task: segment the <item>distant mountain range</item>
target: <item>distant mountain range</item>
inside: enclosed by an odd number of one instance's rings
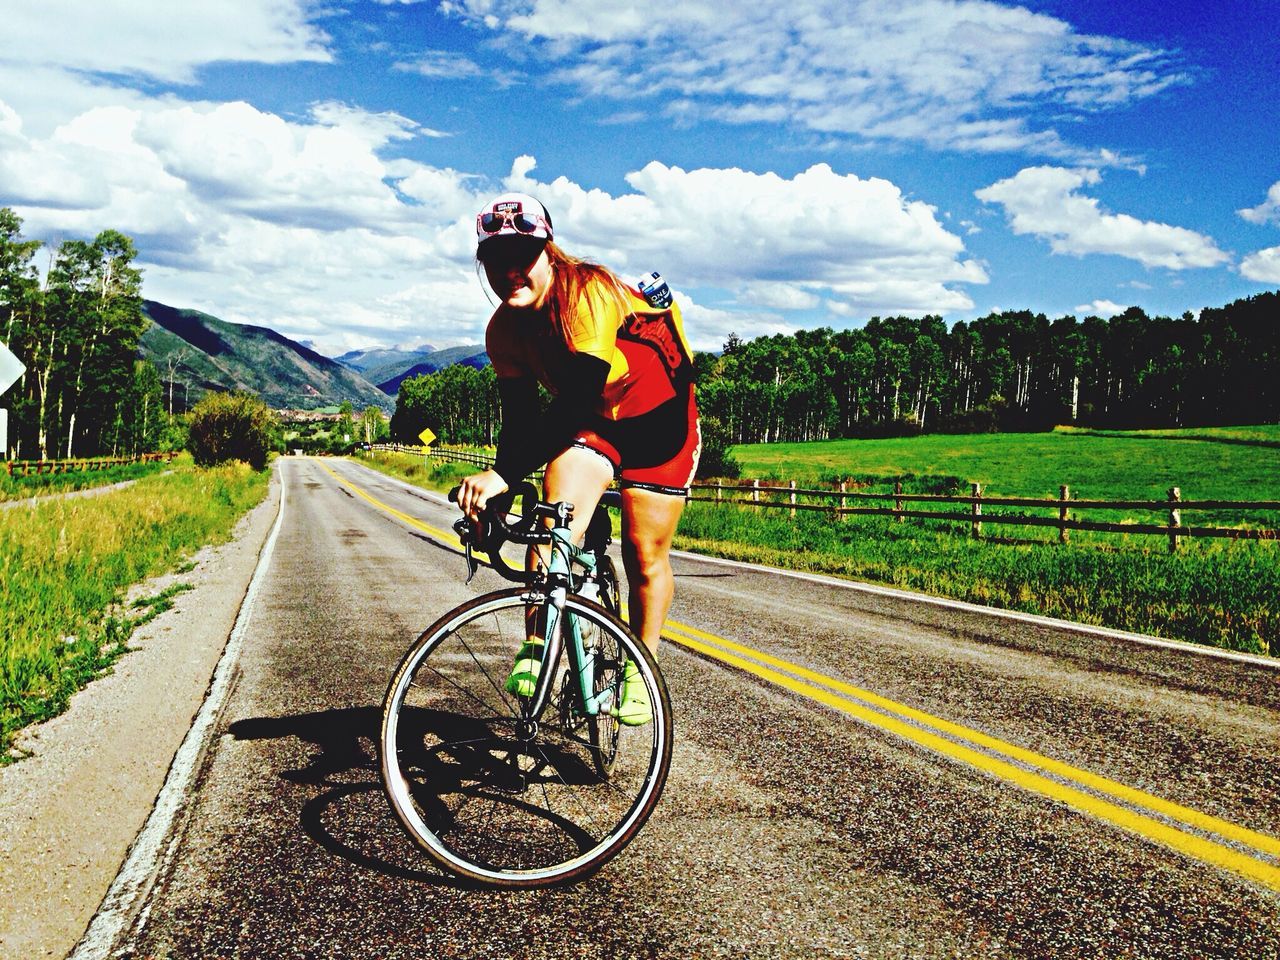
[[[196,310],[175,308],[149,299],[143,307],[153,322],[141,339],[140,355],[154,363],[164,381],[174,383],[174,408],[188,408],[209,390],[247,390],[259,394],[272,408],[309,409],[350,401],[357,410],[373,405],[388,411],[394,410],[394,397],[402,380],[419,373],[431,373],[458,361],[480,368],[489,362],[482,346],[456,347],[438,351],[427,346],[413,351],[392,350],[353,351],[333,360],[266,327],[231,323]]]
[[[461,363],[478,369],[487,365],[489,361],[483,346],[467,345],[440,349],[425,345],[414,350],[378,349],[363,351],[352,351],[335,358],[337,362],[353,369],[391,396],[396,395],[403,380],[413,376],[433,373],[451,365]]]

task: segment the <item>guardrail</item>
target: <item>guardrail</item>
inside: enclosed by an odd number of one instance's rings
[[[970,496],[903,493],[901,482],[891,491],[850,490],[844,481],[835,489],[800,487],[794,479],[782,485],[752,480],[729,484],[696,481],[691,488],[688,501],[771,509],[787,509],[793,518],[799,510],[826,512],[838,518],[862,515],[893,517],[900,522],[908,518],[968,524],[972,538],[982,538],[984,523],[1056,528],[1059,542],[1068,542],[1072,530],[1167,537],[1172,552],[1185,537],[1205,537],[1244,540],[1280,540],[1280,530],[1242,527],[1183,525],[1183,511],[1280,511],[1280,501],[1183,500],[1179,486],[1169,488],[1167,500],[1097,500],[1073,499],[1068,485],[1060,485],[1059,498],[984,497],[982,484],[972,483]],[[483,467],[493,466],[493,457],[470,450],[392,445],[375,445],[374,449],[401,450]],[[1159,513],[1166,522],[1121,522],[1080,519],[1081,511],[1117,511]],[[983,512],[990,506],[1052,511],[1050,516]],[[961,505],[963,511],[912,509],[907,504]],[[883,502],[889,506],[849,506],[850,502]]]
[[[20,460],[6,461],[8,476],[23,476],[99,470],[115,466],[144,462],[171,461],[176,454],[172,452],[142,454],[126,458],[96,458],[57,460]]]

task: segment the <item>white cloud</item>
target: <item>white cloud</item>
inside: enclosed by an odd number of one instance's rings
[[[675,295],[681,309],[687,335],[694,350],[719,351],[732,333],[737,334],[743,339],[780,334],[791,334],[799,327],[795,324],[788,322],[781,316],[773,312],[735,309],[729,310],[708,306],[695,302],[690,295],[676,290]]]
[[[1278,181],[1269,188],[1266,199],[1256,207],[1237,210],[1238,215],[1250,223],[1263,224],[1270,222],[1280,223],[1280,181]]]
[[[396,62],[392,67],[398,71],[417,74],[430,79],[439,79],[469,81],[484,78],[491,80],[496,86],[503,89],[508,88],[520,82],[520,74],[513,70],[493,67],[486,68],[464,55],[454,51],[438,50],[423,50],[418,52],[414,59]]]
[[[131,0],[127,3],[104,3],[99,0],[45,0],[39,3],[6,4],[0,40],[0,60],[26,67],[53,67],[76,71],[147,77],[172,82],[192,82],[197,67],[214,61],[272,63],[332,60],[327,48],[327,37],[308,21],[308,4],[302,0],[219,0],[215,3],[175,3],[170,0]]]
[[[963,242],[941,226],[931,205],[904,198],[899,188],[886,180],[838,174],[823,163],[788,178],[734,168],[687,170],[653,162],[625,178],[635,192],[615,197],[599,190],[587,190],[563,177],[546,184],[534,178],[532,157],[517,159],[506,187],[534,194],[546,203],[557,226],[557,239],[633,276],[655,268],[683,287],[714,287],[733,293],[742,304],[754,306],[751,294],[774,288],[759,305],[773,309],[814,306],[820,297],[833,309],[854,317],[893,311],[939,312],[972,307],[968,294],[949,284],[987,282],[987,275],[975,261],[963,259]]]
[[[1148,267],[1164,267],[1172,270],[1216,266],[1230,259],[1209,237],[1181,227],[1137,219],[1129,215],[1102,212],[1097,199],[1078,193],[1081,186],[1098,184],[1102,178],[1097,170],[1041,166],[1024,168],[1015,175],[974,193],[983,202],[1001,204],[1013,231],[1018,234],[1031,234],[1048,240],[1053,253],[1081,256],[1088,254],[1110,254],[1134,259]]]
[[[1272,247],[1255,252],[1245,257],[1240,266],[1240,273],[1247,278],[1261,283],[1272,284],[1280,284],[1280,247]]]
[[[1108,318],[1122,313],[1129,308],[1106,299],[1100,299],[1074,307],[1077,315],[1089,315]]]
[[[600,5],[593,0],[459,0],[442,4],[441,10],[535,43],[546,57],[563,65],[554,78],[587,93],[632,103],[660,95],[673,119],[712,117],[733,123],[790,122],[813,131],[879,140],[910,140],[937,148],[989,151],[1019,150],[1098,164],[1131,163],[1130,159],[1069,144],[1051,127],[1037,127],[1036,118],[1093,112],[1125,105],[1189,80],[1166,51],[1114,38],[1078,34],[1063,20],[986,0],[804,0],[783,4],[728,5],[710,0],[687,0],[654,16],[651,4],[638,0]]]

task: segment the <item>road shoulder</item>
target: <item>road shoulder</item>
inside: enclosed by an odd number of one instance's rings
[[[227,642],[281,501],[278,472],[264,501],[241,520],[230,543],[199,551],[190,572],[154,578],[130,595],[150,596],[179,581],[195,588],[175,595],[173,607],[139,629],[130,640],[131,652],[118,661],[111,673],[77,693],[65,714],[23,732],[17,744],[34,755],[0,770],[0,901],[8,905],[0,914],[0,958],[65,957],[83,934],[151,810],[177,750],[205,698],[210,679]]]

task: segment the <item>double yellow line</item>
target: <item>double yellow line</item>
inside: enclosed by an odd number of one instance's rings
[[[877,695],[871,692],[685,624],[668,621],[662,635],[675,643],[787,689],[876,727],[1000,778],[1207,863],[1229,870],[1271,889],[1280,892],[1280,869],[1273,860],[1280,858],[1280,840],[1163,799]]]
[[[875,727],[1138,835],[1193,858],[1233,872],[1274,891],[1280,891],[1280,838],[1254,831],[1155,796],[932,715],[823,674],[685,624],[667,620],[662,636],[703,656],[737,668]],[[454,533],[433,527],[380,501],[321,463],[321,468],[373,506],[451,546],[461,546]]]

